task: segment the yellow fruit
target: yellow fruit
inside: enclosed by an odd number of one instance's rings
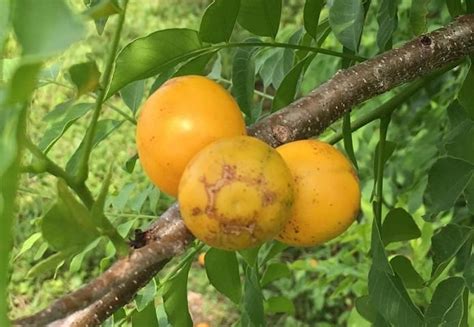
[[[295,200],[293,208],[293,214],[289,221],[277,238],[284,243],[295,246],[311,246],[323,243],[336,237],[342,233],[352,224],[360,209],[360,191],[358,178],[350,161],[341,153],[329,144],[314,140],[302,140],[280,146],[276,149],[282,156],[293,174],[295,185]]]
[[[149,97],[143,105],[137,125],[136,141],[140,160],[145,172],[156,186],[168,194],[176,196],[180,178],[185,167],[191,158],[205,146],[220,138],[246,134],[245,123],[237,103],[225,89],[215,82],[205,77],[199,76],[184,76],[171,79],[164,84]]]
[[[182,216],[187,227],[196,237],[211,246],[228,250],[237,250],[253,247],[273,238],[279,233],[291,214],[293,199],[293,181],[291,173],[280,155],[272,148],[258,139],[246,136],[240,136],[219,140],[206,147],[193,158],[184,171],[179,187],[178,197]]]

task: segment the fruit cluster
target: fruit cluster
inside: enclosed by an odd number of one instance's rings
[[[162,190],[178,198],[183,219],[189,230],[199,239],[213,247],[230,250],[237,250],[256,246],[274,238],[292,246],[311,246],[323,243],[337,236],[346,230],[354,220],[360,210],[360,192],[358,178],[354,169],[346,157],[329,144],[314,140],[305,140],[288,143],[275,149],[255,138],[247,136],[244,120],[237,104],[230,94],[218,84],[202,76],[185,76],[171,79],[151,95],[145,103],[138,121],[136,138],[139,155],[143,168],[154,184]]]

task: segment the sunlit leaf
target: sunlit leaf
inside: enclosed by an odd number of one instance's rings
[[[121,9],[117,1],[118,0],[97,0],[91,2],[95,3],[88,8],[88,9],[83,12],[83,14],[91,19],[96,20],[110,16],[121,12]]]
[[[134,81],[144,79],[161,73],[197,55],[196,50],[200,49],[202,46],[198,36],[198,32],[190,29],[168,29],[155,32],[147,36],[135,40],[125,46],[116,59],[116,66],[107,98],[109,97],[126,85]]]

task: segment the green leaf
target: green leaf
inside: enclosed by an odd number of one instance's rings
[[[76,248],[80,249],[85,247],[95,239],[100,236],[96,229],[93,221],[88,211],[74,196],[69,190],[64,181],[59,178],[57,188],[58,197],[56,202],[45,215],[42,220],[41,227],[41,231],[44,238],[52,248],[58,251],[66,251],[72,248]]]
[[[194,326],[188,310],[187,289],[187,283],[189,270],[191,266],[192,261],[190,260],[176,275],[164,285],[163,297],[165,310],[167,314],[169,322],[174,326],[190,327]]]
[[[449,105],[447,109],[448,116],[450,123],[451,126],[454,127],[466,122],[469,118],[467,111],[464,108],[459,102],[456,98]]]
[[[384,152],[382,157],[383,161],[382,163],[383,167],[390,158],[394,152],[397,146],[396,142],[392,142],[385,139],[384,144]],[[376,146],[375,150],[374,159],[374,173],[377,172],[378,166],[379,155],[380,141],[379,141]],[[372,199],[375,194],[375,192],[377,185],[377,179],[374,179],[373,192],[371,196]]]
[[[474,13],[474,2],[471,0],[466,0],[466,3],[467,13]]]
[[[425,193],[428,215],[423,218],[428,220],[432,220],[432,217],[442,211],[447,210],[453,207],[455,202],[459,197],[466,187],[474,171],[474,165],[459,159],[448,157],[444,157],[437,160],[431,168],[428,175],[428,184]]]
[[[471,254],[470,258],[466,264],[463,276],[466,282],[466,284],[469,289],[471,293],[474,293],[474,254]]]
[[[154,306],[154,301],[157,291],[157,286],[154,278],[149,283],[138,292],[135,298],[135,302],[137,309],[139,312],[147,309],[147,308],[150,304]]]
[[[70,102],[65,102],[55,107],[53,111],[49,112],[44,118],[44,122],[48,122],[48,127],[44,132],[39,142],[38,146],[43,152],[47,153],[54,145],[77,120],[82,117],[93,108],[94,104],[90,103],[79,103],[72,106],[71,107]]]
[[[280,21],[282,6],[282,0],[241,0],[241,4],[237,22],[244,28],[256,35],[263,36],[269,36],[275,38],[278,32]]]
[[[253,247],[255,248],[246,249],[238,251],[239,255],[240,254],[247,264],[249,266],[253,267],[257,263],[258,255],[260,248],[261,247]]]
[[[464,193],[465,199],[467,203],[467,206],[472,214],[474,214],[474,176],[473,178],[472,176],[470,181],[465,189]]]
[[[364,22],[364,9],[362,0],[334,0],[329,11],[329,22],[333,32],[339,42],[345,47],[357,53]]]
[[[10,18],[11,6],[11,1],[9,0],[0,0],[0,8],[2,8],[2,10],[0,10],[0,45],[3,45],[6,38],[9,33]]]
[[[423,317],[419,309],[414,304],[410,298],[400,278],[389,273],[376,269],[372,268],[369,273],[368,287],[369,286],[370,301],[377,309],[377,310],[387,321],[396,326],[423,326]]]
[[[84,15],[91,19],[96,20],[108,17],[112,15],[120,13],[121,9],[119,5],[116,0],[101,0],[97,1],[92,1],[96,3],[83,12],[83,16]]]
[[[23,254],[32,248],[37,241],[41,238],[41,233],[39,232],[33,234],[24,241],[20,249],[20,250],[15,257],[15,261],[17,259]]]
[[[136,163],[136,162],[138,158],[138,154],[135,154],[129,158],[125,163],[123,169],[130,174],[133,173]]]
[[[228,42],[230,38],[236,22],[240,7],[240,0],[214,0],[206,9],[202,18],[199,31],[199,35],[202,41],[212,43]]]
[[[235,303],[238,304],[241,298],[241,286],[238,263],[235,252],[231,252],[213,248],[212,248],[207,251],[205,259],[205,267],[208,278],[210,282],[218,291],[226,296]]]
[[[264,319],[264,307],[263,302],[264,300],[261,288],[259,284],[256,270],[248,266],[245,273],[244,294],[242,307],[243,309],[242,318],[242,326],[265,326]]]
[[[101,75],[95,62],[96,61],[87,62],[74,65],[69,68],[69,73],[71,80],[76,87],[77,91],[77,97],[87,93],[95,91],[99,85],[100,75]]]
[[[13,12],[13,25],[18,40],[23,50],[24,55],[44,58],[65,50],[68,46],[82,38],[84,34],[84,29],[82,24],[79,19],[62,0],[16,0]]]
[[[29,278],[37,278],[37,277],[50,272],[56,269],[64,264],[65,260],[75,253],[75,249],[70,249],[63,252],[58,252],[52,255],[36,264],[28,271],[27,276]]]
[[[92,144],[93,142],[93,148],[97,146],[99,143],[105,139],[124,122],[110,119],[104,119],[97,122],[96,131]],[[76,151],[71,157],[68,162],[66,166],[66,171],[69,173],[73,173],[77,172],[78,166],[80,162],[80,158],[82,157],[84,149],[84,139],[79,146]]]
[[[191,59],[181,66],[173,75],[173,77],[188,75],[206,75],[206,68],[209,62],[214,56],[217,52],[213,51],[195,57],[195,58]]]
[[[237,49],[233,58],[232,75],[232,93],[239,105],[240,109],[244,112],[246,116],[250,117],[251,115],[253,104],[253,96],[255,85],[255,60],[254,55],[258,47],[243,47]],[[251,38],[246,40],[245,42],[259,42],[258,39]]]
[[[382,226],[382,238],[385,245],[394,242],[404,241],[411,240],[417,238],[421,236],[421,232],[420,230],[414,221],[411,215],[402,208],[395,208],[390,210],[385,219]]]
[[[432,243],[433,263],[431,277],[432,280],[438,277],[451,261],[469,238],[472,237],[473,232],[472,228],[454,224],[448,224],[437,232],[432,238]]]
[[[389,261],[394,271],[401,279],[403,283],[407,289],[419,289],[424,287],[424,281],[412,265],[411,261],[406,257],[401,255],[397,255]]]
[[[454,132],[445,145],[446,150],[448,155],[452,157],[466,161],[474,165],[474,122],[470,121],[465,121],[458,126],[453,132]]]
[[[156,311],[155,306],[153,302],[150,302],[143,310],[139,311],[138,310],[133,312],[131,316],[131,319],[132,327],[141,327],[145,326],[150,327],[159,327],[159,325]]]
[[[145,93],[145,80],[139,80],[129,84],[121,89],[120,94],[123,101],[135,116],[137,111],[141,104]]]
[[[426,311],[425,316],[425,322],[427,327],[436,326],[444,326],[454,318],[454,317],[448,313],[457,307],[452,305],[455,304],[457,300],[462,299],[465,286],[464,280],[459,277],[451,277],[440,282],[436,288],[433,294],[431,302]],[[458,313],[458,320],[461,321],[463,312],[461,305],[461,309]],[[458,324],[454,326],[460,326]]]
[[[288,73],[284,78],[281,83],[277,90],[272,103],[272,113],[284,107],[289,104],[295,99],[298,87],[298,84],[302,76],[302,74],[311,62],[314,59],[315,55],[308,55],[306,58],[298,62]]]
[[[389,274],[394,274],[392,267],[389,263],[387,255],[385,251],[384,246],[381,235],[381,227],[379,223],[378,219],[374,218],[372,223],[371,246],[371,250],[370,250],[372,257],[372,269],[381,270]],[[375,213],[375,207],[376,203],[374,201],[373,206]]]
[[[429,12],[428,7],[430,0],[412,0],[411,4],[410,15],[409,20],[410,18],[410,23],[412,31],[415,35],[419,35],[427,31],[427,17]]]
[[[285,249],[289,246],[285,244],[275,240],[270,243],[266,243],[266,245],[265,245],[268,249],[263,257],[262,261],[261,262],[262,265],[267,263],[270,260],[279,254]]]
[[[305,2],[303,14],[304,26],[307,33],[312,36],[315,40],[317,39],[318,25],[321,11],[325,4],[325,0],[306,0]]]
[[[355,306],[358,313],[365,319],[370,322],[374,323],[376,320],[377,316],[377,312],[376,310],[370,301],[370,297],[367,295],[363,295],[365,296],[360,297],[355,300]]]
[[[268,313],[272,314],[277,313],[286,313],[292,315],[294,315],[295,311],[295,308],[293,303],[289,298],[282,296],[278,296],[276,297],[272,297],[268,299],[265,303],[265,312]]]
[[[147,36],[134,40],[123,48],[118,55],[116,62],[116,67],[107,96],[108,98],[126,85],[132,82],[154,76],[167,70],[199,54],[196,50],[202,49],[202,45],[198,36],[198,32],[190,29],[168,29],[155,32]]]
[[[458,99],[460,103],[464,108],[468,114],[471,119],[474,120],[474,98],[472,95],[472,91],[474,88],[474,60],[471,60],[471,65],[469,70],[465,78],[462,86],[458,93]]]
[[[87,254],[88,253],[93,250],[97,250],[97,247],[101,240],[101,238],[98,238],[91,243],[83,250],[72,258],[72,259],[69,266],[69,271],[73,273],[78,273],[80,270],[84,259]]]
[[[379,27],[377,34],[377,45],[381,53],[382,52],[390,49],[392,42],[391,42],[393,33],[396,31],[398,24],[398,20],[397,13],[399,0],[381,0],[377,14],[377,20]]]
[[[262,287],[267,285],[272,282],[279,279],[291,276],[291,272],[287,265],[283,263],[273,263],[269,265],[268,266],[263,275],[261,279],[261,283]]]
[[[465,11],[461,2],[463,0],[446,0],[447,7],[450,14],[453,18],[464,14],[466,12]]]

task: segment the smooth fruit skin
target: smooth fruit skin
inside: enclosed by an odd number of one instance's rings
[[[313,246],[323,243],[336,237],[345,231],[354,221],[360,210],[360,190],[358,177],[351,163],[345,156],[332,146],[324,142],[313,140],[302,140],[279,146],[276,150],[281,154],[291,171],[295,182],[295,200],[293,208],[293,214],[289,221],[277,238],[284,243],[295,246]]]
[[[277,151],[258,139],[246,136],[240,136],[219,140],[206,147],[194,157],[185,170],[180,183],[178,198],[182,217],[189,230],[199,239],[209,245],[218,248],[228,250],[238,250],[256,246],[275,237],[286,223],[291,214],[293,199],[293,179],[291,173],[282,158]]]
[[[145,172],[156,186],[168,194],[176,196],[180,178],[185,167],[192,157],[204,147],[219,138],[246,134],[245,123],[239,108],[232,96],[222,87],[215,82],[205,77],[192,75],[170,79],[151,95],[143,105],[137,124],[136,141],[140,160]]]

